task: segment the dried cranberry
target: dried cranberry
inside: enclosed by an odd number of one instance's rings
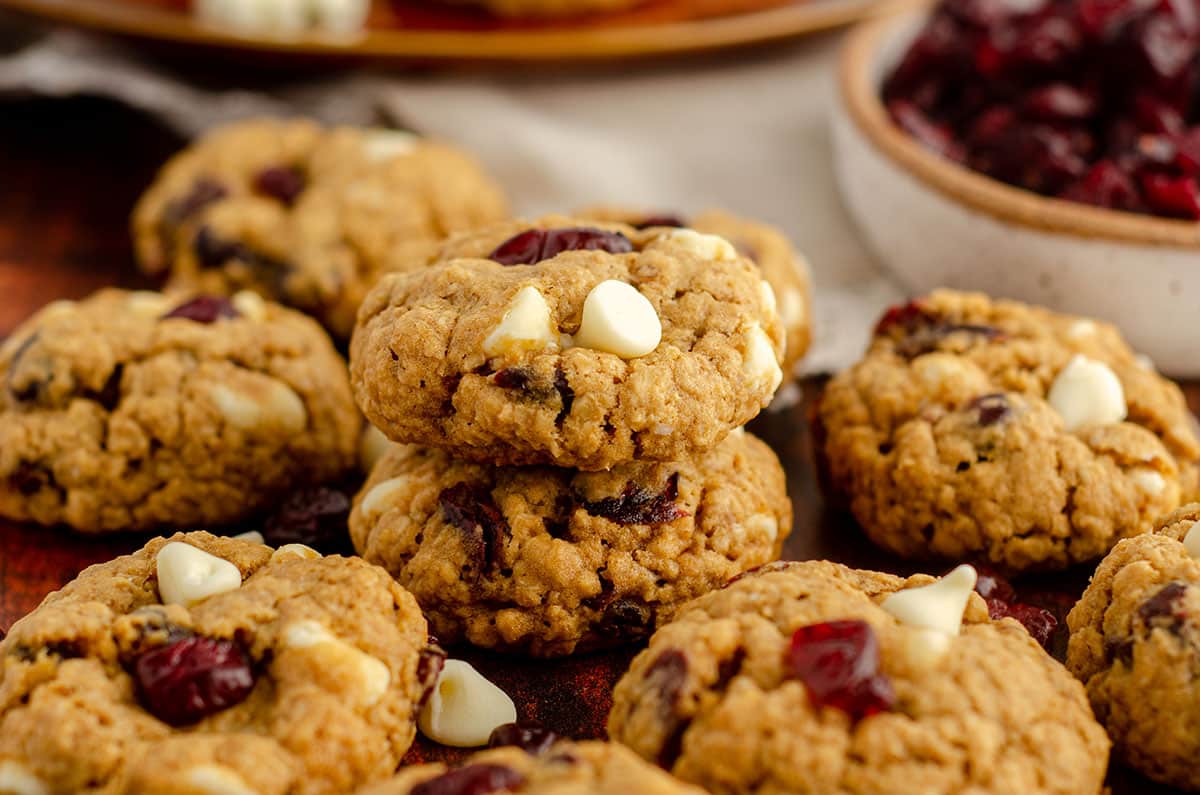
[[[902,129],[930,150],[948,159],[962,162],[966,157],[961,145],[954,140],[954,131],[946,125],[937,124],[927,117],[915,103],[899,100],[894,100],[888,104],[888,110],[894,122]]]
[[[1029,634],[1043,647],[1048,648],[1058,624],[1057,618],[1048,610],[1029,604],[988,599],[987,602],[990,618],[995,621],[1005,617],[1010,617],[1021,623]]]
[[[657,227],[681,228],[687,226],[686,222],[680,217],[672,214],[661,214],[648,216],[641,219],[634,225],[637,229],[642,230]]]
[[[439,504],[445,521],[463,531],[467,536],[465,544],[476,563],[476,574],[491,570],[502,562],[504,542],[509,534],[509,527],[507,521],[492,497],[489,487],[483,484],[462,482],[443,490],[439,496]]]
[[[1141,181],[1147,204],[1162,215],[1192,220],[1200,219],[1200,186],[1194,178],[1186,176],[1175,177],[1158,174],[1146,174]]]
[[[1138,610],[1138,617],[1145,626],[1164,628],[1176,634],[1180,632],[1186,620],[1186,615],[1182,610],[1182,602],[1189,587],[1181,582],[1171,582],[1164,586],[1142,604]]]
[[[556,425],[561,427],[572,409],[575,396],[574,390],[570,385],[564,370],[560,366],[556,368],[554,383],[554,387],[560,396],[561,406],[560,410],[556,418]]]
[[[690,515],[677,506],[679,473],[675,473],[668,480],[663,492],[654,493],[644,489],[633,483],[629,483],[619,497],[609,497],[593,502],[584,502],[584,508],[591,515],[601,517],[622,525],[651,525],[669,522]]]
[[[532,755],[539,755],[551,747],[559,738],[557,734],[537,724],[536,723],[511,723],[502,725],[493,730],[488,741],[488,747],[516,746]]]
[[[296,167],[280,166],[267,168],[257,174],[254,181],[255,188],[258,192],[276,199],[286,205],[292,205],[295,201],[305,190],[307,181],[304,172]]]
[[[188,194],[168,204],[164,211],[164,221],[170,225],[176,225],[190,218],[207,206],[225,198],[228,194],[226,188],[215,180],[205,177],[200,177],[193,184]]]
[[[352,504],[348,494],[338,489],[325,486],[315,486],[291,493],[266,521],[263,530],[264,537],[269,545],[278,546],[294,543],[304,544],[324,554],[353,554],[348,529],[348,519]]]
[[[432,694],[444,666],[447,655],[439,646],[436,637],[430,636],[429,645],[419,652],[417,671],[417,679],[422,688],[422,693],[418,701],[418,706],[423,706]]]
[[[134,664],[134,673],[141,702],[152,715],[173,726],[184,726],[242,702],[253,690],[255,679],[249,659],[239,646],[230,641],[198,636],[183,639],[141,655]]]
[[[682,740],[690,721],[678,714],[678,708],[687,682],[689,667],[686,655],[679,649],[669,648],[657,656],[645,673],[647,683],[655,694],[665,713],[661,716],[666,725],[665,736],[657,758],[658,764],[669,771],[682,752]]]
[[[533,372],[526,368],[518,367],[511,367],[498,370],[493,377],[494,384],[504,389],[513,389],[524,390],[528,389],[533,379]]]
[[[525,779],[521,774],[510,768],[493,764],[474,764],[448,772],[419,784],[412,788],[411,795],[486,795],[490,793],[515,791],[524,784]]]
[[[870,625],[861,620],[842,620],[812,625],[796,630],[786,653],[785,667],[789,674],[804,683],[814,708],[833,707],[845,713],[855,722],[872,715],[891,710],[895,703],[895,695],[890,680],[879,671],[879,643]]]
[[[986,600],[998,600],[1004,602],[1010,602],[1015,601],[1016,593],[1009,580],[1002,575],[996,570],[986,565],[976,564],[977,579],[975,587],[975,591]]]
[[[241,315],[228,299],[222,297],[206,295],[200,295],[176,307],[164,315],[161,319],[185,319],[204,324],[211,324],[222,318],[237,318]]]
[[[978,424],[985,427],[997,424],[1008,418],[1011,413],[1011,407],[1006,395],[999,393],[981,396],[972,401],[969,408],[978,411]]]
[[[963,334],[990,342],[1001,341],[1004,337],[1003,332],[991,326],[972,324],[954,323],[938,316],[929,308],[917,301],[903,305],[895,306],[888,309],[877,324],[875,330],[875,336],[887,336],[896,340],[895,351],[902,356],[912,358],[937,350],[942,341],[955,334]]]
[[[1111,160],[1101,160],[1092,166],[1090,170],[1079,180],[1070,185],[1062,192],[1061,197],[1076,202],[1115,209],[1133,211],[1140,207],[1137,188],[1129,176]]]
[[[531,229],[514,236],[497,247],[487,258],[506,266],[537,263],[554,257],[563,252],[579,250],[600,250],[616,254],[632,252],[632,242],[621,233],[598,229],[581,227],[582,228]]]

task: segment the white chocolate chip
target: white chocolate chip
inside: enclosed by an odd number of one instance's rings
[[[159,594],[163,605],[177,604],[189,607],[212,596],[239,588],[242,582],[241,572],[234,564],[188,544],[180,542],[170,542],[161,548],[156,558],[156,568]]]
[[[369,0],[196,0],[193,13],[203,22],[231,30],[242,35],[260,37],[289,37],[311,30],[336,35],[345,35],[359,32],[365,24],[370,10]]]
[[[1184,537],[1182,542],[1187,552],[1191,557],[1200,559],[1200,521],[1192,523]]]
[[[483,352],[490,356],[517,354],[528,351],[538,351],[556,348],[559,337],[558,331],[552,320],[549,306],[537,288],[529,285],[517,292],[500,322],[483,342]]]
[[[924,384],[933,389],[938,389],[964,374],[965,368],[953,355],[941,353],[931,353],[916,358],[913,362],[913,368],[917,376]]]
[[[210,389],[210,396],[224,418],[233,426],[243,430],[253,430],[269,425],[275,425],[290,433],[298,433],[306,427],[308,419],[307,410],[303,401],[290,387],[279,381],[272,380],[263,388],[262,400],[257,400],[222,384],[215,384]]]
[[[263,534],[258,531],[248,531],[233,536],[234,539],[265,545],[265,540]]]
[[[185,783],[192,789],[210,795],[256,795],[239,774],[227,767],[216,764],[201,764],[187,770],[184,776]]]
[[[695,255],[709,260],[720,261],[733,261],[739,258],[736,247],[726,239],[717,235],[699,233],[693,230],[684,228],[671,230],[663,233],[658,239],[669,241],[675,245]]]
[[[0,792],[4,795],[47,795],[48,790],[41,780],[19,763],[12,760],[0,761]]]
[[[283,644],[287,649],[308,650],[321,656],[321,668],[329,670],[348,671],[358,684],[359,703],[369,706],[375,704],[386,694],[391,682],[391,673],[385,663],[335,636],[319,623],[312,620],[301,620],[289,624],[283,631]]]
[[[231,304],[240,314],[253,321],[260,321],[265,318],[267,310],[266,302],[258,293],[248,290],[242,290],[234,294],[231,299]]]
[[[580,328],[573,339],[575,346],[611,353],[625,359],[637,358],[655,351],[662,339],[662,325],[657,313],[650,301],[630,284],[615,280],[606,280],[593,287],[584,302]]]
[[[802,294],[797,288],[786,288],[781,295],[779,303],[780,316],[784,324],[790,328],[798,327],[806,321],[807,314],[806,303]]]
[[[752,515],[745,520],[744,525],[745,529],[757,535],[766,535],[773,544],[779,531],[778,521],[773,515],[761,513]]]
[[[1160,496],[1166,488],[1166,481],[1160,473],[1152,469],[1141,467],[1128,470],[1129,479],[1141,490],[1152,496]]]
[[[171,302],[168,297],[160,293],[145,290],[131,292],[126,298],[126,307],[132,313],[140,317],[157,319],[168,312],[171,308]]]
[[[974,568],[965,564],[957,567],[944,577],[928,585],[905,589],[891,594],[882,601],[881,608],[904,623],[910,626],[939,631],[948,635],[957,635],[960,631],[963,614],[977,580],[977,574]]]
[[[372,129],[365,134],[363,147],[366,158],[373,162],[381,162],[412,153],[418,146],[421,140],[419,136],[406,131],[379,129]]]
[[[1149,356],[1139,353],[1134,356],[1135,363],[1140,367],[1145,370],[1152,372],[1156,372],[1156,366],[1153,360]]]
[[[364,473],[369,474],[380,458],[397,445],[386,437],[379,429],[369,423],[364,429],[360,437],[359,454],[360,467]]]
[[[757,384],[765,384],[772,396],[782,382],[783,374],[777,359],[775,349],[769,337],[759,324],[753,324],[747,334],[747,344],[743,364],[743,371],[751,382]],[[764,405],[770,402],[769,396]]]
[[[1087,319],[1080,319],[1072,323],[1068,328],[1066,334],[1067,338],[1073,340],[1077,340],[1094,335],[1097,330],[1096,324],[1092,321]]]
[[[447,660],[429,699],[421,710],[418,725],[424,735],[443,745],[468,748],[486,745],[493,730],[499,726],[516,721],[517,715],[514,703],[510,697],[465,662],[456,660]]]
[[[729,432],[730,436],[741,437],[745,435],[745,426],[738,426]]]
[[[293,434],[303,431],[308,424],[308,413],[304,402],[295,391],[285,384],[279,381],[272,381],[267,393],[266,408],[268,415],[272,418],[286,431]]]
[[[368,520],[382,513],[386,508],[391,496],[407,483],[407,478],[397,477],[378,483],[368,491],[359,504],[359,509],[363,518]]]
[[[1058,375],[1051,386],[1047,398],[1050,405],[1062,416],[1066,430],[1071,433],[1085,426],[1116,424],[1124,420],[1127,415],[1127,409],[1123,387],[1115,373],[1105,364],[1077,354]]]
[[[768,317],[775,317],[778,313],[778,304],[774,290],[768,281],[762,280],[760,283],[760,290],[763,304]]]
[[[290,543],[282,546],[275,550],[268,561],[271,563],[277,563],[288,560],[313,560],[322,558],[321,553],[306,545],[298,543]]]
[[[258,403],[246,396],[229,388],[223,384],[216,384],[211,387],[210,396],[225,420],[235,427],[246,429],[255,428],[260,421],[262,413]]]
[[[904,651],[907,658],[913,666],[919,669],[927,669],[936,666],[944,657],[949,650],[952,643],[952,636],[934,629],[918,628],[906,634]]]

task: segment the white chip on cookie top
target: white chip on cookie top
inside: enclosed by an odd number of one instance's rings
[[[1066,430],[1071,432],[1087,426],[1116,424],[1124,420],[1128,414],[1124,391],[1120,380],[1107,364],[1077,354],[1057,376],[1051,386],[1047,396],[1048,403],[1062,416]]]
[[[1192,523],[1184,537],[1182,542],[1189,555],[1194,558],[1200,559],[1200,521]]]
[[[397,477],[382,481],[374,486],[363,496],[359,505],[359,510],[364,519],[370,519],[380,514],[386,509],[390,496],[406,485],[408,481],[405,477]]]
[[[242,576],[237,566],[230,562],[188,544],[180,542],[171,542],[162,547],[156,558],[157,581],[160,598],[163,604],[177,604],[189,607],[214,595],[234,590],[241,586]]]
[[[682,249],[702,258],[717,261],[730,261],[737,260],[739,256],[735,246],[723,237],[717,235],[700,233],[691,229],[681,228],[665,232],[657,239],[668,241]]]
[[[252,397],[225,384],[215,384],[210,387],[209,394],[217,409],[229,424],[243,430],[254,430],[269,426],[276,426],[290,433],[298,433],[306,427],[308,420],[308,413],[304,402],[294,390],[279,381],[271,380],[260,388],[260,394]]]
[[[420,712],[418,727],[424,735],[440,744],[457,747],[477,747],[486,745],[491,734],[498,726],[517,721],[515,705],[510,697],[467,663],[459,660],[447,660],[440,674],[430,697]]]
[[[770,338],[758,323],[751,325],[747,333],[746,349],[744,353],[743,369],[748,379],[753,383],[764,383],[772,396],[782,382],[783,374],[776,355],[775,349]],[[771,402],[769,395],[764,404]]]
[[[483,342],[483,352],[490,356],[512,356],[527,352],[547,350],[557,348],[559,334],[551,315],[551,311],[544,297],[536,287],[529,284],[517,292],[500,322]]]
[[[249,290],[242,290],[234,294],[230,300],[234,308],[243,316],[254,321],[261,321],[266,317],[267,307],[265,300],[257,293]]]
[[[126,298],[126,306],[131,313],[140,317],[158,319],[172,309],[172,302],[169,297],[157,292],[143,290],[130,292]]]
[[[1097,327],[1094,321],[1087,319],[1081,319],[1073,322],[1068,328],[1066,334],[1067,338],[1073,340],[1080,340],[1094,335],[1097,331]]]
[[[183,778],[190,790],[205,793],[205,795],[256,795],[255,790],[251,788],[237,772],[225,766],[216,764],[202,764],[187,769],[183,774]]]
[[[907,625],[941,632],[947,635],[957,635],[960,631],[964,612],[977,580],[976,570],[972,566],[963,564],[957,567],[947,575],[931,584],[907,589],[895,592],[886,597],[881,604],[881,608]]]
[[[48,790],[41,780],[24,766],[13,760],[2,760],[0,764],[0,793],[7,795],[48,795]]]
[[[372,129],[365,133],[363,143],[364,153],[368,160],[375,162],[382,162],[411,153],[416,150],[421,141],[420,137],[413,133],[405,131],[382,129]]]
[[[573,340],[575,346],[611,353],[626,359],[638,358],[654,351],[661,342],[662,324],[654,307],[647,298],[631,285],[617,280],[606,280],[596,285],[585,299],[580,327]]]
[[[231,536],[235,539],[252,543],[265,544],[265,539],[262,533],[259,531],[251,530]]]
[[[1166,481],[1160,473],[1147,467],[1138,467],[1128,471],[1128,475],[1131,481],[1142,491],[1151,496],[1160,496],[1166,488]]]
[[[334,675],[346,675],[355,685],[355,692],[358,702],[366,706],[375,705],[386,693],[391,683],[391,672],[385,663],[337,637],[318,621],[306,619],[289,624],[283,631],[283,644],[286,649],[305,650],[320,656],[320,668]]]

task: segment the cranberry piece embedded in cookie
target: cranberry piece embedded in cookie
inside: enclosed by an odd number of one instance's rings
[[[683,228],[687,226],[686,222],[680,217],[672,214],[663,214],[659,215],[653,215],[643,218],[633,225],[636,229],[643,230],[656,227]]]
[[[228,190],[220,183],[210,178],[200,177],[193,184],[189,193],[182,197],[168,204],[164,210],[163,219],[165,223],[172,225],[178,224],[194,215],[205,207],[228,196]]]
[[[920,324],[929,321],[933,317],[931,311],[919,301],[914,300],[905,304],[895,305],[888,308],[877,323],[874,330],[874,336],[882,336],[888,334],[895,328],[899,328],[908,331]]]
[[[1006,396],[1000,393],[994,393],[979,397],[972,401],[969,408],[978,412],[978,419],[979,425],[986,427],[997,424],[1007,419],[1011,413],[1011,406]]]
[[[557,734],[535,723],[509,723],[497,727],[491,734],[488,741],[488,746],[492,748],[506,746],[513,746],[518,747],[532,755],[539,755],[551,747],[559,738]]]
[[[436,638],[430,636],[429,641],[430,645],[421,650],[419,654],[417,670],[417,678],[422,687],[422,693],[418,701],[418,706],[423,706],[431,695],[444,666],[447,656],[446,652],[438,646]]]
[[[292,493],[267,520],[263,529],[264,538],[270,546],[280,546],[293,543],[304,544],[325,554],[352,554],[353,550],[348,531],[348,519],[352,504],[348,495],[341,490],[324,486],[316,486]]]
[[[257,174],[254,181],[255,188],[258,192],[276,199],[286,205],[292,205],[295,201],[306,188],[307,180],[303,171],[293,166],[280,166],[267,168]]]
[[[600,250],[616,254],[633,252],[632,242],[621,233],[593,228],[531,229],[516,235],[498,246],[487,258],[506,266],[538,263],[564,252],[578,250]]]
[[[498,370],[493,377],[494,384],[504,389],[510,389],[527,390],[533,379],[533,373],[529,369],[520,367],[511,367]]]
[[[853,721],[893,709],[895,694],[889,679],[879,672],[879,649],[877,639],[870,625],[861,620],[842,620],[812,625],[796,630],[786,654],[785,665],[792,675],[804,683],[814,708],[831,707],[844,711]]]
[[[439,502],[445,521],[468,534],[467,548],[477,559],[479,572],[490,570],[500,562],[503,556],[503,542],[509,531],[508,523],[492,497],[490,489],[486,485],[463,482],[441,491]]]
[[[511,768],[492,764],[473,764],[447,773],[419,784],[411,790],[412,795],[485,795],[492,793],[514,791],[523,785],[525,780],[521,774]]]
[[[1016,602],[1008,602],[987,598],[989,617],[994,620],[1009,616],[1021,623],[1029,634],[1043,647],[1048,648],[1059,622],[1050,611],[1033,605]]]
[[[689,724],[687,719],[675,713],[687,681],[689,666],[686,655],[679,649],[669,648],[661,653],[648,668],[644,677],[657,694],[662,705],[668,712],[662,719],[666,725],[663,743],[659,751],[657,759],[658,764],[669,771],[682,752],[683,736]]]
[[[584,508],[591,515],[601,517],[622,525],[644,525],[666,523],[690,515],[677,506],[679,473],[675,473],[668,480],[665,489],[659,493],[653,493],[630,482],[619,497],[609,497],[593,502],[583,502]]]
[[[230,641],[198,636],[183,639],[141,655],[133,666],[142,704],[152,715],[173,726],[184,726],[242,702],[253,690],[255,679],[249,659],[239,646]]]
[[[176,307],[163,316],[161,320],[172,319],[187,319],[198,323],[211,324],[222,318],[237,318],[241,315],[228,299],[222,297],[206,295],[200,295]]]
[[[1164,586],[1142,604],[1138,610],[1138,617],[1145,626],[1152,628],[1164,628],[1174,633],[1178,633],[1187,618],[1182,611],[1181,604],[1189,586],[1181,582],[1171,582]]]
[[[1007,578],[991,567],[981,564],[975,564],[977,575],[975,591],[986,600],[998,600],[1002,602],[1011,602],[1015,600],[1016,596],[1015,590]]]

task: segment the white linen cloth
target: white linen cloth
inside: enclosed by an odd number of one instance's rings
[[[529,215],[595,203],[610,203],[687,213],[715,205],[783,227],[811,262],[816,283],[816,342],[804,366],[808,373],[845,367],[860,354],[880,308],[901,298],[900,291],[867,252],[840,202],[833,174],[828,115],[835,98],[834,71],[840,35],[822,35],[787,46],[633,67],[619,63],[584,71],[492,69],[488,72],[343,71],[269,90],[201,87],[157,66],[118,42],[62,29],[0,59],[0,91],[54,95],[88,93],[109,96],[152,113],[189,137],[217,123],[257,114],[306,114],[329,121],[370,124],[382,111],[420,131],[453,140],[477,154],[508,189],[520,213]]]

